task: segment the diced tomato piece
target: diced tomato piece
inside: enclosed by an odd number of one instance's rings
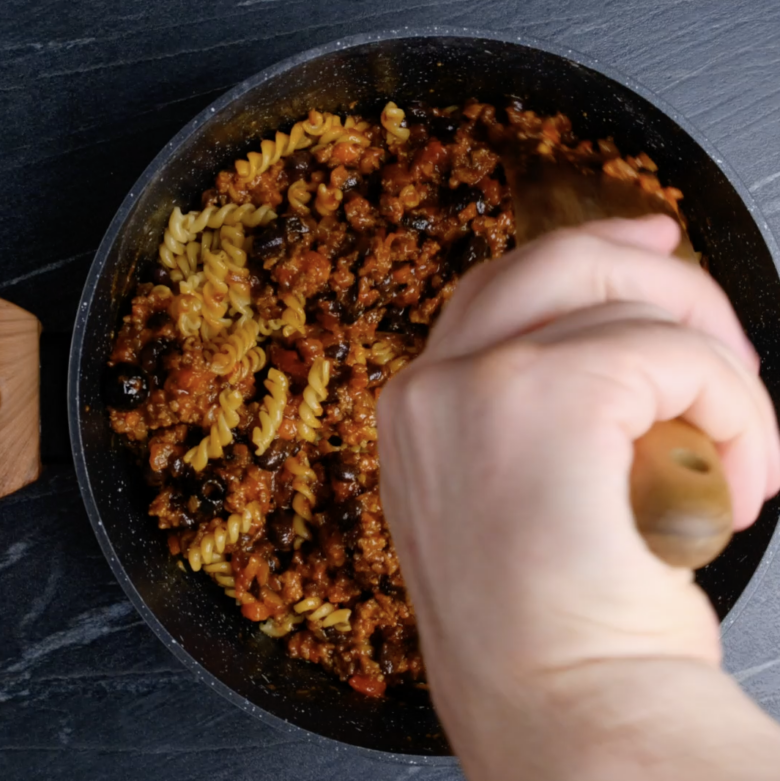
[[[266,620],[270,616],[271,612],[269,608],[261,602],[257,601],[251,603],[241,605],[241,613],[249,620],[257,622]]]
[[[349,685],[354,689],[360,693],[370,697],[381,697],[385,693],[386,687],[386,683],[364,675],[353,675],[348,681]]]

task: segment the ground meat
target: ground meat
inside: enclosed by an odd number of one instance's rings
[[[201,199],[208,212],[208,232],[191,236],[186,249],[169,231],[150,283],[139,284],[113,347],[107,377],[111,426],[143,461],[146,477],[157,493],[148,511],[168,533],[171,554],[183,556],[193,569],[204,569],[240,608],[243,615],[272,637],[284,637],[289,655],[326,668],[366,696],[381,696],[388,686],[425,680],[415,619],[380,503],[375,404],[384,384],[422,351],[427,333],[463,275],[475,265],[499,257],[515,243],[512,201],[497,150],[502,143],[515,140],[536,155],[566,159],[582,167],[627,181],[666,200],[676,213],[680,191],[661,185],[648,155],[622,158],[612,140],[579,141],[565,116],[541,117],[512,103],[499,116],[492,105],[469,101],[458,111],[413,104],[405,127],[311,113],[274,157],[265,146],[219,174]]]

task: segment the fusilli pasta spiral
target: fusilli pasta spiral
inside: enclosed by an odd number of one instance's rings
[[[321,358],[316,358],[308,374],[308,384],[303,393],[303,400],[299,407],[300,418],[297,424],[298,435],[306,441],[312,442],[316,441],[316,430],[322,426],[318,418],[323,412],[321,403],[327,396],[327,387],[330,377],[331,364],[328,360]]]
[[[293,529],[296,535],[294,546],[297,550],[305,540],[311,539],[311,533],[305,523],[312,520],[312,509],[316,501],[312,486],[316,481],[316,475],[304,453],[297,457],[290,457],[285,462],[285,467],[293,476],[292,488],[295,492],[292,501],[292,507],[295,514],[293,520]]]
[[[301,214],[307,214],[311,212],[307,205],[311,199],[311,186],[303,179],[299,179],[292,183],[287,190],[287,197],[290,208]],[[314,189],[317,189],[315,184]]]
[[[404,128],[401,123],[405,120],[405,112],[392,101],[389,101],[386,105],[381,115],[381,123],[388,134],[388,142],[393,140],[399,142],[404,142],[408,140],[410,133],[409,128]]]
[[[235,165],[241,183],[248,183],[264,172],[281,158],[289,155],[298,150],[310,146],[312,142],[307,136],[303,124],[299,122],[292,127],[289,136],[281,132],[277,132],[274,141],[266,140],[260,141],[261,152],[249,152],[246,160],[236,160]]]
[[[260,426],[254,428],[252,436],[253,442],[257,448],[256,455],[261,456],[270,445],[282,422],[287,401],[289,382],[285,374],[277,369],[273,368],[269,370],[268,377],[265,381],[265,386],[270,393],[264,399],[259,415]]]
[[[264,351],[257,344],[260,326],[257,321],[251,319],[239,320],[230,334],[219,337],[212,343],[212,347],[218,350],[211,360],[209,369],[219,375],[230,375],[240,363],[243,371],[239,372],[239,379],[245,377],[249,372],[254,373],[263,368],[266,358]]]
[[[173,209],[168,222],[163,241],[159,247],[159,262],[170,271],[173,281],[185,280],[196,270],[198,263],[204,263],[203,252],[211,247],[210,234],[205,229],[216,230],[224,225],[231,226],[241,225],[252,228],[264,225],[276,218],[276,213],[267,205],[256,207],[252,204],[239,205],[231,203],[221,207],[210,205],[200,212],[194,211],[183,214],[178,206]],[[197,234],[205,232],[199,244],[196,240]]]
[[[331,602],[325,602],[319,597],[309,597],[301,600],[293,606],[293,611],[299,615],[306,614],[305,618],[312,622],[320,622],[324,629],[333,625],[339,631],[346,632],[352,630],[349,621],[352,611],[348,609],[338,609]]]
[[[290,294],[283,297],[283,302],[287,307],[280,318],[283,325],[282,332],[283,336],[289,337],[297,332],[305,334],[305,313],[303,300],[298,296]]]
[[[224,561],[222,555],[225,551],[227,546],[236,544],[240,534],[248,534],[259,527],[263,521],[261,508],[258,502],[252,502],[240,513],[231,514],[226,521],[221,519],[216,519],[213,528],[201,537],[196,545],[191,544],[185,552],[188,561],[193,571],[199,571],[204,565],[207,572],[226,574],[230,572],[230,563]],[[213,565],[222,564],[228,566],[218,567]]]
[[[203,438],[200,444],[190,449],[184,456],[184,461],[192,466],[195,471],[203,471],[209,459],[221,458],[223,454],[223,448],[233,441],[232,429],[238,425],[240,419],[237,411],[243,403],[242,395],[237,389],[230,390],[226,389],[219,394],[219,410],[216,421],[211,427],[209,435]]]
[[[317,189],[317,193],[314,206],[318,213],[323,217],[333,215],[339,207],[343,199],[343,194],[341,190],[336,187],[329,186],[321,182]]]
[[[228,285],[225,280],[228,272],[228,257],[224,251],[212,252],[208,249],[204,254],[205,258],[204,273],[206,281],[202,291],[202,305],[201,310],[203,318],[201,326],[201,333],[205,339],[211,339],[231,324],[231,320],[225,316],[228,309]]]

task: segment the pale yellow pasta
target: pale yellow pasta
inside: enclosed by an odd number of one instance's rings
[[[229,269],[228,262],[228,257],[223,250],[215,252],[208,250],[204,253],[205,259],[204,273],[206,281],[202,291],[202,310],[203,321],[201,327],[201,333],[204,339],[211,339],[232,323],[231,319],[226,317],[229,302],[228,285],[225,280]]]
[[[241,513],[231,514],[227,520],[216,519],[210,524],[212,528],[201,537],[197,544],[191,544],[183,552],[193,571],[203,570],[219,585],[224,589],[227,596],[236,599],[235,582],[231,562],[225,558],[227,546],[237,544],[240,534],[249,534],[258,530],[264,522],[261,505],[257,502],[250,502]]]
[[[199,333],[202,323],[202,317],[201,313],[203,303],[201,291],[194,291],[191,293],[183,293],[176,297],[172,305],[171,313],[175,320],[177,328],[182,335],[186,337],[191,337]]]
[[[270,619],[260,624],[260,630],[268,636],[276,638],[282,637],[290,633],[295,626],[301,623],[305,620],[305,616],[290,614],[278,620]]]
[[[206,229],[217,230],[224,225],[233,226],[240,224],[247,228],[254,228],[266,225],[278,216],[269,205],[256,206],[250,203],[239,205],[230,203],[220,207],[209,205],[200,212],[191,212],[192,218],[187,227],[192,234],[196,234]]]
[[[277,131],[274,141],[268,140],[260,141],[261,152],[249,152],[246,160],[238,160],[234,163],[241,183],[247,183],[266,171],[269,167],[277,162],[283,157],[288,156],[297,150],[310,146],[312,142],[307,136],[302,122],[298,122],[293,127],[289,135]]]
[[[265,364],[265,353],[257,344],[259,332],[259,323],[253,319],[238,320],[230,334],[219,336],[211,345],[217,351],[213,356],[209,365],[210,370],[221,376],[231,374],[240,363],[244,371],[239,373],[241,379],[250,371],[254,373],[260,370]]]
[[[399,142],[404,142],[408,140],[410,133],[409,129],[402,126],[405,116],[405,112],[390,100],[386,105],[381,115],[381,123],[388,134],[388,144],[394,141]]]
[[[305,317],[304,302],[302,298],[293,294],[288,294],[282,299],[287,308],[283,312],[281,319],[283,325],[282,332],[283,336],[288,337],[297,332],[305,334]]]
[[[178,264],[177,258],[185,254],[186,244],[193,238],[187,228],[188,216],[182,213],[178,206],[173,209],[169,218],[163,241],[159,246],[159,257],[161,264],[170,269],[176,269]]]
[[[301,600],[293,606],[293,610],[299,615],[308,613],[305,618],[313,622],[321,622],[324,628],[333,626],[339,631],[344,632],[351,631],[349,620],[352,611],[348,609],[338,609],[331,603],[322,601],[320,597],[309,597]]]
[[[231,430],[237,426],[240,420],[237,410],[243,403],[242,394],[237,390],[222,390],[219,396],[219,408],[216,421],[212,424],[210,432],[199,444],[188,451],[184,456],[184,461],[192,466],[195,471],[203,471],[209,459],[221,458],[223,454],[223,448],[233,441],[233,435]]]
[[[259,334],[266,336],[271,336],[274,332],[282,330],[284,327],[284,323],[279,319],[273,320],[263,320],[262,318],[258,318]]]
[[[319,137],[336,125],[340,126],[341,122],[338,116],[326,112],[322,113],[315,110],[310,110],[307,120],[300,123],[305,133],[309,135]]]
[[[296,493],[293,498],[292,503],[293,510],[306,521],[312,521],[311,509],[316,500],[311,485],[316,482],[316,474],[312,469],[305,454],[301,454],[297,457],[291,457],[285,460],[285,467],[294,477],[292,485],[293,489]]]
[[[250,502],[241,513],[231,514],[227,520],[218,519],[218,524],[211,530],[202,536],[198,544],[189,546],[185,553],[187,559],[193,571],[199,571],[203,566],[208,572],[226,574],[230,573],[230,563],[222,560],[221,554],[223,554],[228,544],[235,545],[238,541],[240,534],[247,534],[261,525],[263,521],[261,508],[258,502]]]
[[[304,598],[293,606],[294,611],[299,614],[312,611],[319,607],[323,604],[323,600],[319,597],[314,597]]]
[[[376,342],[371,346],[370,353],[372,362],[378,365],[383,366],[393,360],[396,356],[396,349],[387,341],[381,340]]]
[[[183,214],[178,206],[172,210],[164,236],[164,240],[159,247],[159,257],[161,264],[169,270],[173,281],[177,282],[187,278],[196,271],[198,263],[203,264],[203,251],[211,247],[210,234],[206,229],[216,230],[223,226],[235,226],[240,225],[253,228],[267,224],[276,217],[276,213],[267,205],[256,207],[252,204],[228,204],[222,207],[209,206],[199,212],[195,211]],[[205,232],[200,242],[195,240],[200,232]]]
[[[344,608],[335,610],[323,619],[322,624],[325,628],[339,624],[348,623],[352,610]]]
[[[312,197],[311,193],[312,185],[310,185],[303,179],[299,179],[292,183],[287,190],[287,196],[290,207],[297,212],[303,214],[307,214],[311,212],[307,205],[310,201]],[[316,184],[312,187],[316,190]]]
[[[363,147],[369,146],[371,142],[370,138],[363,133],[355,126],[347,128],[335,123],[319,137],[317,145],[312,148],[312,151],[316,151],[329,145],[335,145],[341,143],[356,144]]]
[[[264,385],[270,393],[264,398],[263,405],[259,413],[259,426],[253,429],[252,440],[256,448],[256,455],[261,456],[270,445],[282,422],[287,401],[289,382],[285,374],[277,369],[271,368]]]
[[[316,475],[311,467],[305,454],[301,454],[297,457],[290,457],[285,462],[285,468],[294,476],[292,487],[295,492],[292,501],[292,508],[294,512],[293,523],[293,530],[296,536],[294,543],[294,549],[300,548],[304,541],[312,539],[312,535],[305,522],[312,522],[312,508],[317,500],[311,486],[316,482]]]
[[[324,602],[321,606],[315,609],[309,614],[307,618],[312,621],[319,621],[334,612],[336,608],[331,602]]]
[[[317,417],[322,415],[323,410],[321,404],[327,396],[327,387],[330,377],[331,363],[326,358],[316,358],[308,374],[308,384],[303,393],[303,400],[299,407],[299,414],[300,418],[297,424],[297,430],[300,438],[313,443],[316,439],[316,429],[321,428],[321,424]]]
[[[318,213],[322,216],[330,216],[338,209],[343,199],[343,194],[339,188],[320,183],[318,187],[314,205]]]

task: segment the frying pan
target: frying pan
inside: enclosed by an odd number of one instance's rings
[[[746,190],[703,137],[640,86],[572,52],[490,33],[434,28],[355,37],[312,50],[274,66],[243,82],[191,121],[153,161],[127,196],[105,235],[88,277],[75,324],[69,371],[69,415],[73,450],[82,495],[100,544],[125,591],[159,638],[204,682],[247,711],[291,730],[302,728],[323,737],[417,761],[446,762],[450,751],[425,690],[392,691],[384,700],[364,698],[312,665],[286,658],[280,646],[247,622],[208,578],[180,570],[169,555],[165,539],[147,513],[149,495],[137,468],[110,430],[100,388],[112,336],[124,311],[126,298],[154,260],[167,217],[173,207],[194,208],[216,172],[258,145],[260,137],[305,115],[311,107],[330,111],[377,112],[389,97],[401,104],[423,98],[441,106],[460,102],[470,96],[500,104],[511,94],[539,112],[568,114],[580,138],[614,137],[624,155],[646,151],[658,164],[664,180],[681,188],[693,243],[708,257],[711,271],[726,290],[763,360],[762,374],[775,401],[780,400],[780,353],[775,350],[780,320],[780,281],[776,267],[779,250]],[[698,576],[723,619],[756,585],[750,582],[768,548],[776,525],[779,504],[770,502],[753,528],[737,537],[724,554]]]

